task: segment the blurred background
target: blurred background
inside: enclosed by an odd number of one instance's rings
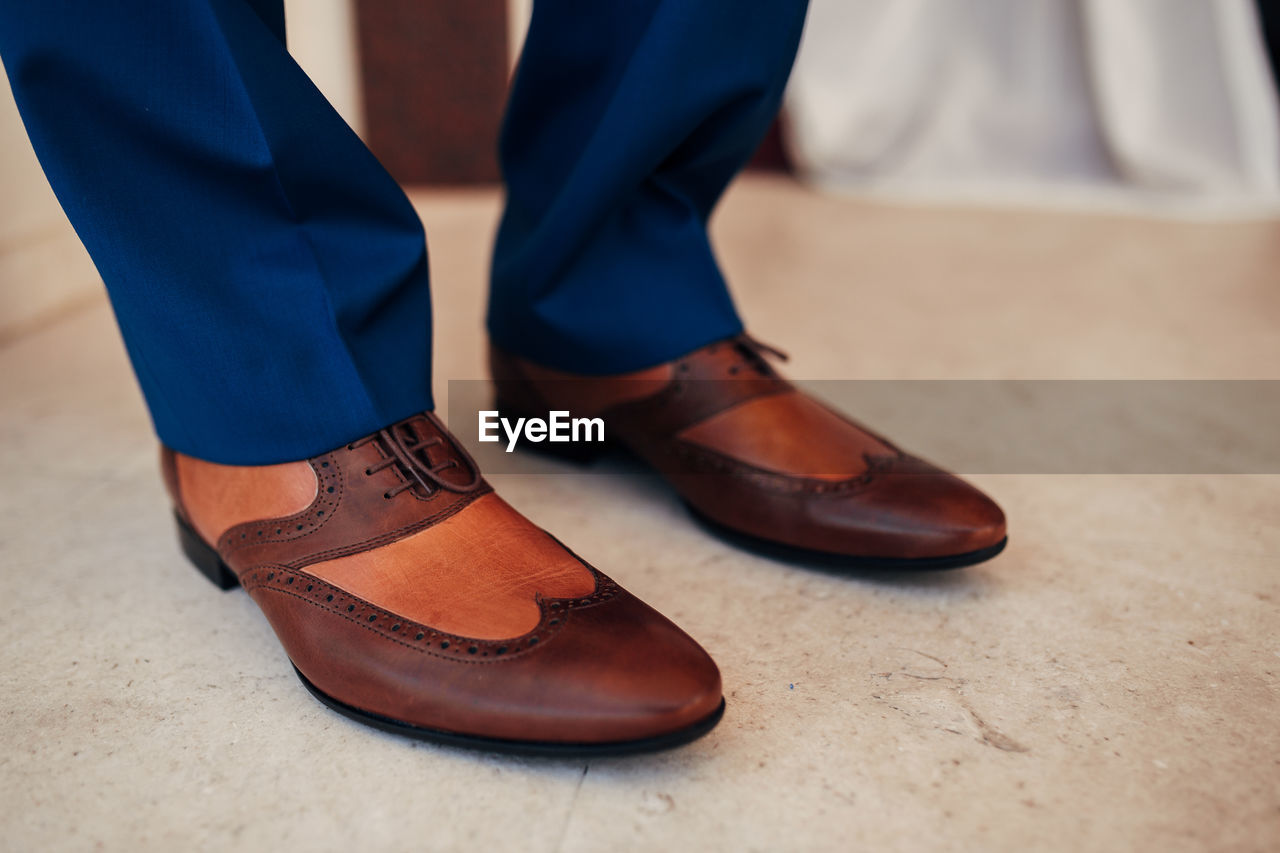
[[[1276,45],[1280,43],[1280,3],[1257,0],[814,0],[783,113],[763,145],[752,167],[783,173],[822,189],[900,201],[1080,207],[1219,219],[1264,216],[1280,211],[1280,137],[1276,93]],[[287,0],[290,52],[397,179],[407,186],[496,184],[495,142],[507,87],[528,21],[533,0]],[[7,201],[0,210],[0,338],[84,296],[96,287],[90,266],[43,180],[7,89],[0,96],[0,179]]]

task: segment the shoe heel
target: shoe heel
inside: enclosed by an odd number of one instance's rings
[[[175,521],[177,526],[179,542],[184,553],[200,572],[220,589],[226,591],[240,586],[237,577],[223,562],[214,548],[205,543],[189,524],[175,513]]]
[[[544,441],[540,442],[520,441],[516,446],[518,450],[582,466],[590,466],[615,448],[606,436],[605,441],[595,442],[556,442]],[[494,400],[494,409],[501,413],[503,417],[513,420],[519,418],[546,417],[545,413],[540,416],[527,414],[521,407],[508,405],[500,397]]]

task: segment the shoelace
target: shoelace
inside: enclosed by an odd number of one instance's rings
[[[788,354],[743,332],[728,342],[737,352],[744,362],[762,376],[776,376],[768,360],[767,355],[784,362],[789,360]],[[729,368],[729,374],[734,377],[739,373],[740,365],[734,365]]]
[[[783,362],[789,362],[789,355],[783,351],[759,340],[748,333],[744,332],[736,339],[741,345],[762,359],[764,355],[769,355]]]
[[[389,500],[418,485],[427,495],[438,489],[466,492],[475,488],[482,482],[477,467],[463,448],[456,447],[457,452],[465,459],[472,474],[470,482],[459,485],[445,480],[438,475],[451,468],[462,466],[452,457],[432,466],[428,451],[433,447],[445,445],[444,437],[438,435],[421,442],[409,423],[401,423],[380,430],[348,446],[353,449],[375,441],[384,455],[384,459],[364,469],[367,477],[393,467],[401,479],[400,483],[384,492],[384,498]]]

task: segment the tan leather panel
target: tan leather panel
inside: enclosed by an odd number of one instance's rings
[[[587,596],[596,589],[592,573],[546,533],[532,524],[494,493],[476,500],[462,511],[426,529],[385,546],[308,566],[310,573],[376,605],[442,631],[480,639],[504,639],[519,636],[536,627],[542,614],[535,599]]]
[[[317,496],[317,479],[309,463],[304,461],[265,466],[231,466],[214,463],[175,453],[175,464],[181,501],[190,522],[207,542],[215,543],[226,530],[236,525],[260,519],[286,517],[307,509]]]
[[[798,391],[792,390],[747,401],[710,417],[681,431],[678,437],[754,466],[775,472],[818,479],[841,480],[861,474],[866,468],[864,454],[887,454],[893,452],[884,443],[835,414],[813,399]]]

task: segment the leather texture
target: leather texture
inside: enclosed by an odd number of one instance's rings
[[[567,409],[575,416],[602,417],[607,439],[626,448],[656,469],[698,513],[729,530],[757,539],[818,554],[869,560],[938,560],[999,548],[1006,538],[1006,520],[999,506],[971,484],[911,455],[795,387],[773,369],[768,355],[785,356],[743,334],[699,349],[668,364],[635,373],[604,377],[582,376],[553,371],[491,347],[490,360],[498,407],[504,416]]]
[[[162,467],[180,517],[206,539],[263,611],[295,666],[316,689],[356,710],[424,729],[508,741],[574,744],[604,744],[658,737],[686,728],[716,713],[722,700],[719,672],[707,653],[680,629],[587,564],[504,502],[482,478],[474,463],[434,414],[422,414],[305,462],[250,468],[211,465],[162,449]],[[279,514],[252,517],[264,508]]]

